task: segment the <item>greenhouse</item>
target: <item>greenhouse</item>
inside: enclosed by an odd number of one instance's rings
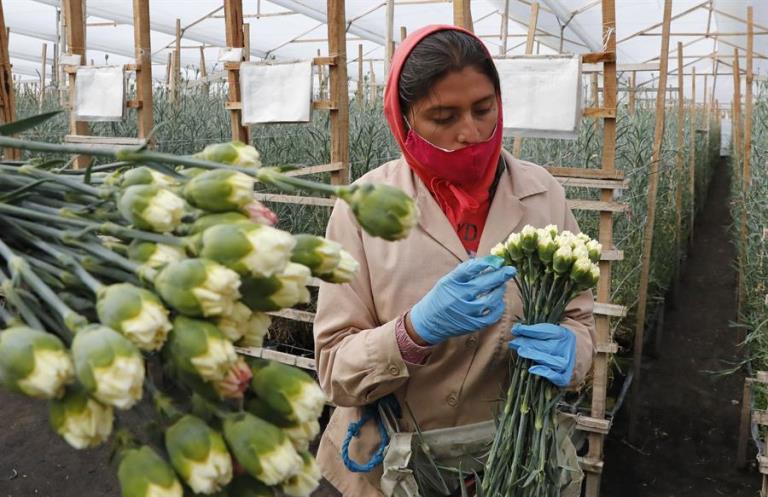
[[[209,495],[221,497],[647,497],[768,496],[768,2],[750,0],[0,0],[0,417],[5,423],[0,461],[0,493],[12,497],[175,497]]]

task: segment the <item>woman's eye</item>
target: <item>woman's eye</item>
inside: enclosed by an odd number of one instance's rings
[[[474,111],[476,115],[482,116],[486,115],[490,112],[492,111],[492,107],[488,107],[488,108],[477,109]]]
[[[443,117],[443,116],[432,118],[433,122],[439,125],[445,125],[450,123],[454,120],[454,116],[452,115],[451,115]]]

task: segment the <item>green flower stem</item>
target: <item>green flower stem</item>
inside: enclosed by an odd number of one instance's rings
[[[508,488],[515,484],[518,470],[521,462],[520,460],[523,456],[523,445],[528,425],[528,418],[530,394],[531,386],[532,382],[528,375],[527,371],[530,366],[530,361],[525,360],[521,362],[526,371],[525,391],[519,404],[520,418],[515,439],[515,445],[511,465],[505,487]]]
[[[180,410],[174,405],[173,400],[170,396],[159,390],[149,375],[147,375],[144,382],[144,386],[147,392],[149,392],[153,400],[156,411],[169,420],[173,421],[183,416],[185,413]]]
[[[121,268],[149,281],[153,281],[158,271],[152,269],[143,267],[135,262],[123,257],[118,254],[111,251],[96,243],[84,242],[75,242],[74,244],[106,262],[113,263]]]
[[[84,326],[88,324],[87,320],[81,315],[75,312],[62,301],[53,290],[44,283],[31,269],[27,261],[22,257],[15,254],[8,245],[0,239],[0,255],[5,258],[12,273],[18,273],[23,279],[42,300],[61,316],[68,330],[74,333]]]
[[[0,269],[0,286],[5,300],[13,306],[20,316],[23,322],[33,328],[42,330],[43,326],[35,314],[28,307],[17,293],[13,281],[8,277],[4,271]]]
[[[23,174],[63,185],[69,188],[85,194],[102,198],[106,198],[112,194],[112,189],[101,189],[67,178],[61,176],[35,167],[31,165],[26,165],[19,167],[0,165],[0,171],[9,172],[15,171],[19,174]]]
[[[58,249],[54,246],[40,240],[33,242],[37,247],[54,257],[63,264],[71,268],[76,276],[80,278],[81,280],[93,293],[98,295],[99,291],[106,286],[95,278],[79,264],[73,256]]]
[[[86,270],[91,273],[99,276],[111,281],[130,283],[136,286],[140,286],[143,284],[134,273],[130,272],[114,267],[114,263],[107,266],[100,264],[96,257],[89,255],[82,259],[81,263]]]

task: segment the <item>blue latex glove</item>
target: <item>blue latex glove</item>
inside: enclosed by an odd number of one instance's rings
[[[573,332],[563,326],[547,323],[524,325],[519,323],[513,326],[512,331],[514,338],[509,343],[510,348],[516,351],[518,356],[529,359],[534,363],[529,372],[547,379],[557,386],[563,388],[568,386],[572,378],[576,357],[576,338]]]
[[[504,308],[504,296],[507,281],[514,277],[516,269],[510,266],[503,266],[503,259],[495,256],[471,259],[462,263],[449,273],[441,278],[429,292],[410,310],[410,319],[416,333],[429,344],[437,344],[449,338],[471,333],[494,324],[501,318]]]

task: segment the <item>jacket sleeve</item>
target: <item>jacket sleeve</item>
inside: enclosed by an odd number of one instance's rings
[[[339,242],[360,264],[359,270],[351,282],[343,284],[321,283],[314,326],[315,352],[318,376],[321,386],[332,402],[340,406],[352,407],[366,405],[394,391],[404,384],[409,376],[408,368],[401,355],[395,333],[396,319],[383,323],[379,322],[372,293],[369,269],[361,229],[345,203],[337,201],[330,218],[326,234],[327,238]]]
[[[583,383],[591,368],[595,350],[595,322],[593,313],[594,299],[591,291],[587,290],[580,294],[570,302],[565,311],[565,317],[561,324],[572,331],[576,337],[576,362],[571,383],[571,387],[578,387]],[[565,220],[563,224],[564,228],[574,233],[580,233],[578,225],[570,209],[565,205]]]

